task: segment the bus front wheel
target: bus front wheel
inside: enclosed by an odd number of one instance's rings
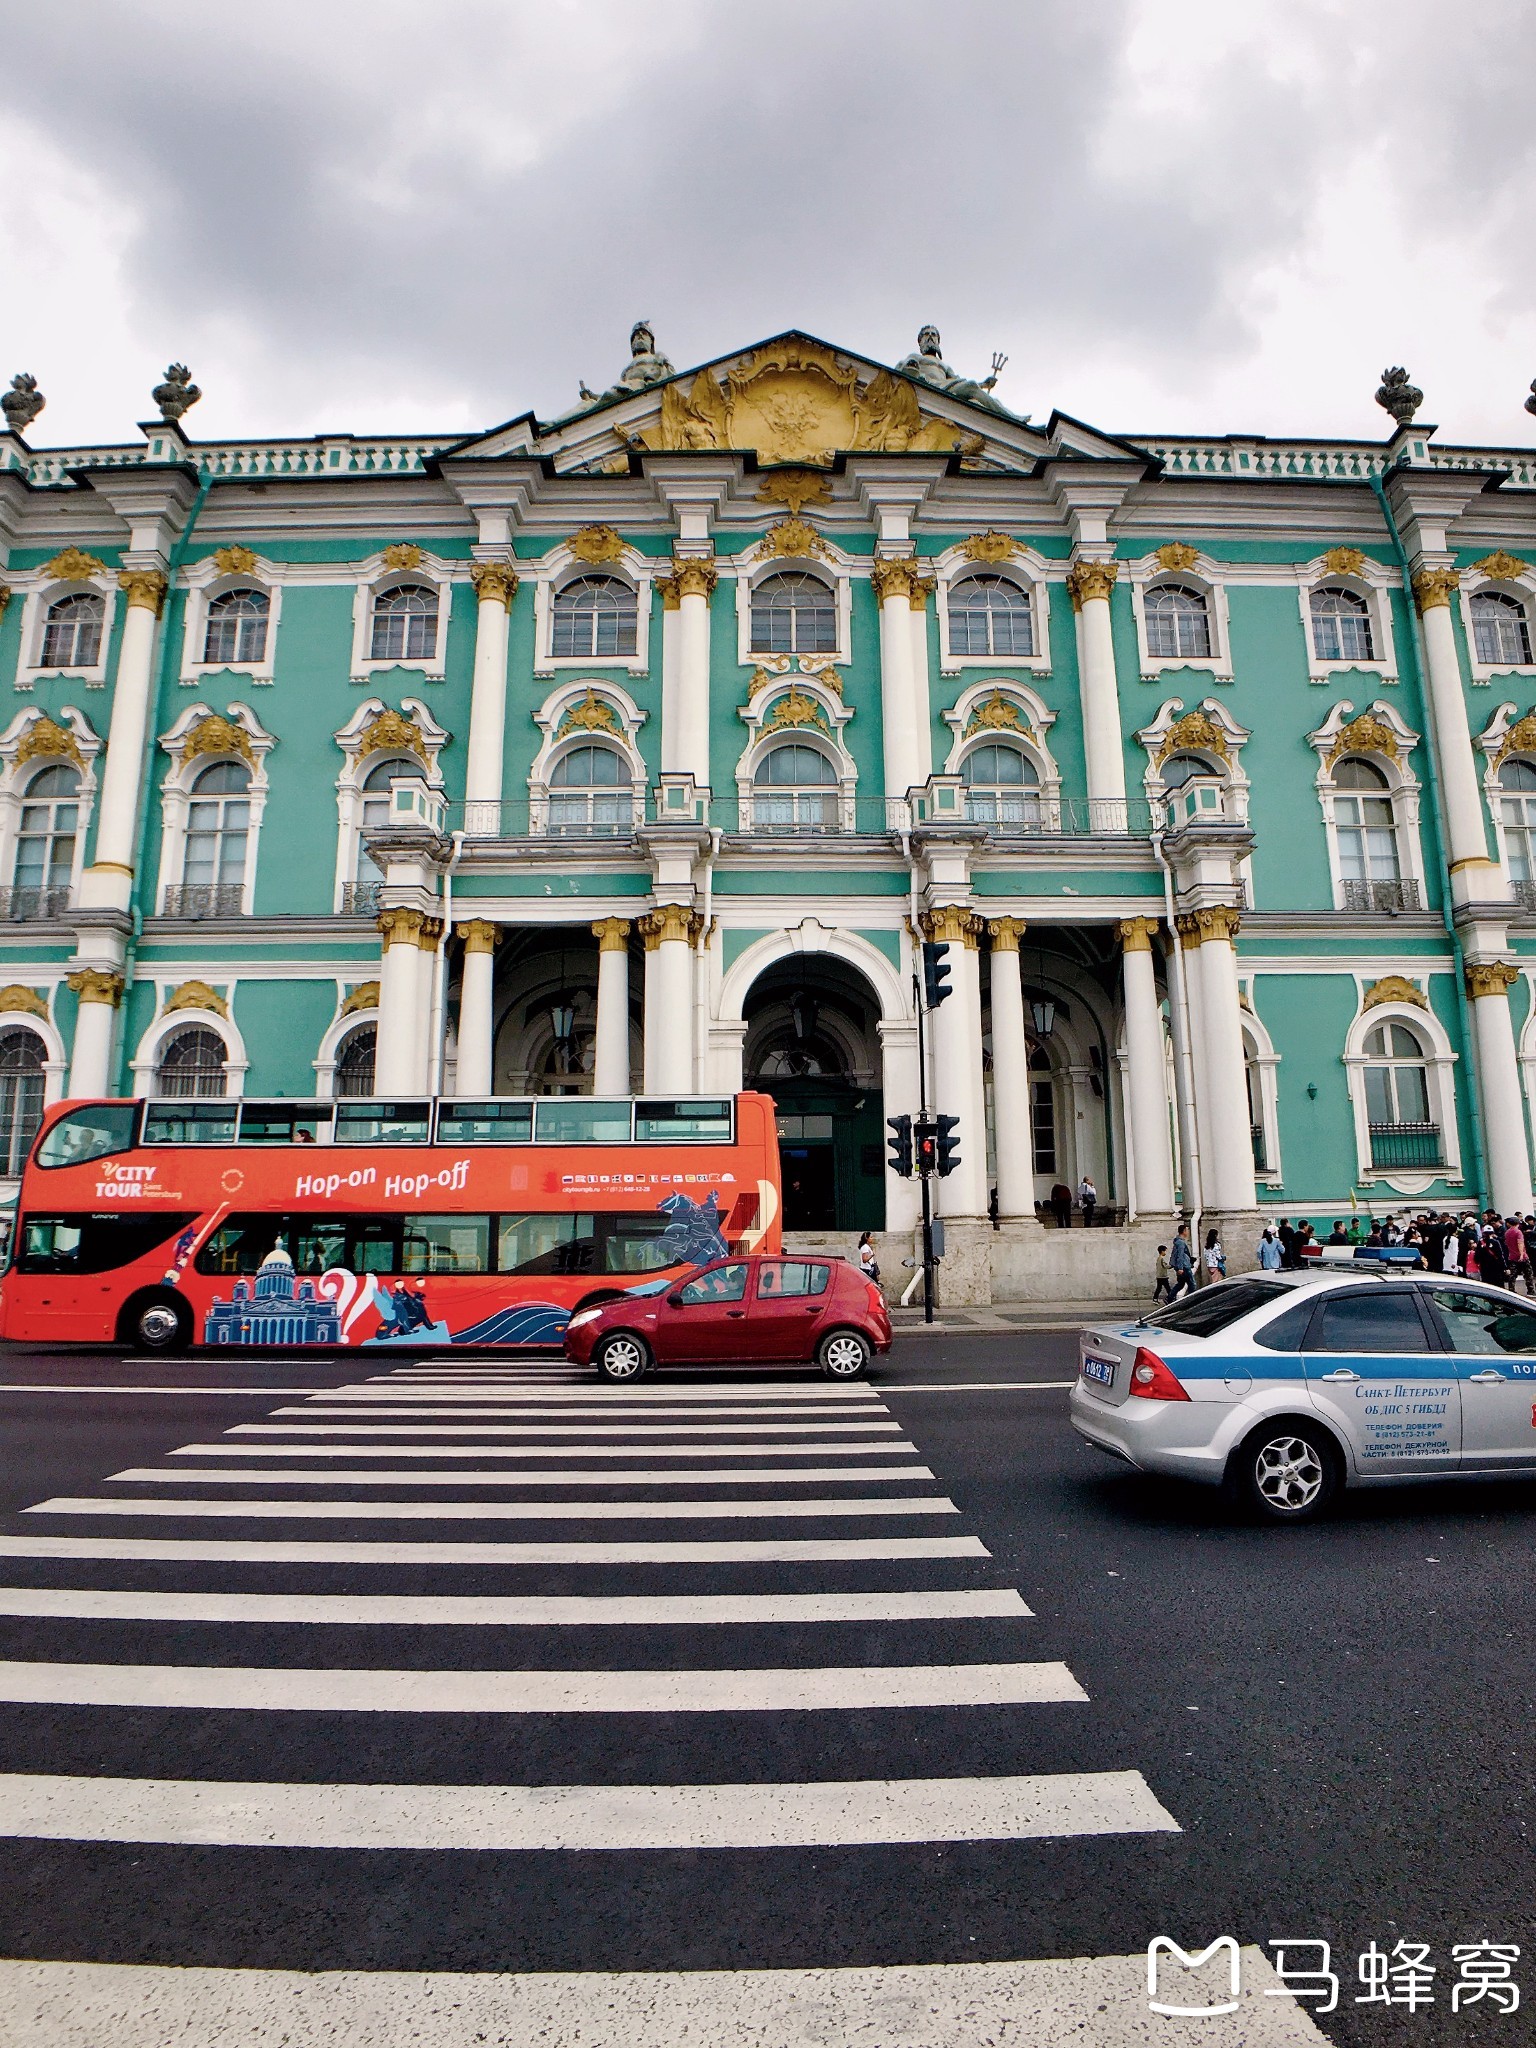
[[[191,1339],[191,1318],[184,1303],[167,1293],[152,1293],[138,1296],[127,1304],[120,1322],[119,1337],[141,1352],[168,1353],[184,1350]]]

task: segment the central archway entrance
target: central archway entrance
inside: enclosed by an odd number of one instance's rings
[[[772,1095],[778,1111],[785,1229],[792,1232],[853,1232],[885,1228],[883,1113],[877,996],[860,971],[827,954],[798,954],[766,970],[752,986],[745,1003],[744,1069],[747,1087]]]

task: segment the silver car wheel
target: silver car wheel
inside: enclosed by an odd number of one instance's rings
[[[853,1332],[837,1333],[827,1339],[822,1349],[822,1364],[827,1375],[835,1378],[856,1377],[865,1369],[868,1353],[864,1340]]]
[[[1271,1439],[1262,1445],[1254,1461],[1254,1484],[1260,1496],[1273,1509],[1282,1513],[1294,1513],[1312,1508],[1324,1489],[1326,1477],[1323,1461],[1316,1447],[1304,1437],[1288,1435]]]
[[[641,1377],[646,1367],[646,1351],[638,1340],[624,1333],[620,1333],[606,1340],[602,1347],[598,1362],[601,1373],[610,1380],[623,1381]]]

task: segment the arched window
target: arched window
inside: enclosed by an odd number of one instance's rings
[[[1393,1021],[1377,1025],[1364,1039],[1365,1064],[1363,1070],[1372,1167],[1422,1170],[1442,1164],[1441,1133],[1432,1118],[1428,1059],[1418,1036],[1406,1023]]]
[[[376,1026],[370,1024],[359,1027],[347,1035],[337,1051],[333,1091],[337,1097],[368,1097],[374,1093],[377,1038]]]
[[[223,593],[212,600],[208,607],[203,660],[205,664],[236,663],[260,663],[264,657],[270,606],[268,596],[260,590],[246,588]]]
[[[1369,608],[1364,598],[1342,587],[1326,586],[1313,591],[1310,604],[1315,659],[1322,661],[1368,661],[1375,658]]]
[[[553,602],[552,656],[591,659],[619,658],[635,655],[637,646],[637,597],[633,588],[617,577],[587,575],[558,590]]]
[[[76,593],[55,601],[47,610],[39,667],[45,668],[94,667],[100,661],[105,609],[103,597],[93,593]]]
[[[753,822],[756,830],[774,832],[825,832],[839,829],[839,780],[832,762],[816,748],[794,742],[776,746],[762,759],[754,775]]]
[[[1337,764],[1333,776],[1335,792],[1334,812],[1340,874],[1347,908],[1402,908],[1402,903],[1396,900],[1400,887],[1401,868],[1394,807],[1386,775],[1369,761],[1348,757]]]
[[[211,764],[196,776],[188,809],[182,880],[178,902],[181,915],[237,914],[242,908],[250,821],[250,771],[243,763],[226,761]]]
[[[1010,579],[992,573],[968,576],[951,587],[948,600],[950,649],[953,654],[1000,657],[1031,656],[1035,650],[1030,594]]]
[[[837,647],[836,601],[832,589],[817,577],[800,571],[783,571],[767,577],[754,588],[751,599],[751,651],[766,653],[834,653]]]
[[[221,1097],[226,1094],[227,1080],[226,1048],[218,1034],[204,1027],[192,1026],[172,1034],[161,1044],[155,1071],[155,1092],[162,1097]]]
[[[1198,590],[1180,584],[1157,584],[1145,593],[1144,608],[1149,655],[1159,659],[1182,659],[1208,657],[1212,652],[1209,613],[1205,595]]]
[[[966,788],[966,813],[969,820],[1005,828],[1038,829],[1042,822],[1038,774],[1032,762],[1016,747],[1002,743],[987,743],[973,748],[961,764],[961,776]]]
[[[53,916],[67,907],[74,872],[81,782],[79,771],[69,765],[55,764],[40,769],[28,784],[20,812],[10,916],[18,917]]]
[[[359,812],[353,878],[344,888],[342,908],[344,914],[370,915],[377,911],[384,875],[368,848],[367,834],[384,829],[389,822],[390,784],[393,779],[421,776],[423,764],[415,758],[391,757],[378,761],[366,774],[361,787],[362,800]]]
[[[1221,770],[1218,764],[1203,757],[1187,753],[1175,753],[1164,762],[1159,771],[1164,787],[1170,790],[1182,787],[1194,778],[1221,778]]]
[[[549,830],[556,835],[609,837],[627,835],[633,828],[633,795],[628,765],[615,749],[598,743],[575,746],[557,762],[550,779]]]
[[[1524,665],[1532,662],[1529,628],[1525,606],[1508,595],[1496,592],[1481,592],[1471,599],[1475,654],[1478,662],[1487,665]]]
[[[1510,880],[1529,890],[1536,885],[1536,765],[1522,759],[1511,759],[1499,770],[1500,804],[1507,869]]]
[[[371,659],[401,661],[430,660],[435,653],[438,623],[438,596],[436,590],[419,584],[401,584],[378,594],[374,601],[371,648]]]
[[[35,1032],[24,1028],[11,1028],[0,1034],[0,1173],[11,1178],[18,1176],[37,1133],[44,1105],[45,1080],[44,1069],[45,1046]]]

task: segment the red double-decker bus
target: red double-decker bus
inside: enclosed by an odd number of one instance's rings
[[[779,1250],[779,1167],[773,1102],[764,1095],[728,1098],[260,1101],[237,1099],[66,1101],[49,1110],[22,1176],[10,1265],[0,1286],[0,1336],[15,1340],[118,1341],[158,1352],[200,1345],[417,1347],[556,1344],[574,1311],[632,1290],[664,1287],[681,1272],[731,1251]]]

